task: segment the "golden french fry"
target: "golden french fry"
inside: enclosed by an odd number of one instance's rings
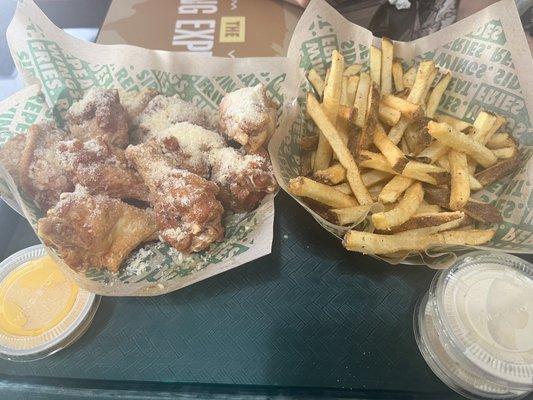
[[[407,100],[415,104],[419,104],[423,101],[428,88],[432,84],[431,77],[433,76],[435,69],[435,65],[433,61],[424,61],[420,63],[418,68],[413,86],[412,86]]]
[[[424,109],[425,109],[429,98],[429,93],[432,88],[432,85],[436,78],[438,74],[439,70],[438,68],[434,68],[429,77],[428,80],[427,84],[423,93],[421,97],[420,103],[421,103]]]
[[[317,182],[305,177],[298,177],[290,180],[288,189],[291,194],[298,196],[307,197],[326,205],[337,208],[342,208],[356,206],[357,202],[355,198],[345,194],[337,190],[330,186]]]
[[[324,87],[325,87],[329,79],[330,74],[331,70],[331,68],[328,68],[326,71],[326,72],[324,80]]]
[[[520,158],[518,154],[511,158],[504,159],[492,166],[477,173],[476,173],[475,177],[483,187],[489,184],[505,177],[517,170],[520,165]]]
[[[381,97],[381,102],[386,105],[400,111],[401,115],[410,120],[420,118],[423,114],[422,108],[417,104],[412,103],[409,101],[400,97],[390,94],[386,94]]]
[[[342,182],[346,179],[346,171],[344,167],[340,164],[336,163],[324,170],[316,171],[314,174],[314,178],[318,181],[330,185],[335,185]]]
[[[496,132],[505,124],[506,124],[507,120],[506,118],[500,115],[496,115],[496,122],[488,133],[483,139],[482,143],[485,144],[489,141]]]
[[[329,216],[328,220],[338,225],[348,225],[358,223],[362,221],[366,216],[369,212],[370,206],[367,205],[363,206],[358,206],[345,208],[329,209]]]
[[[365,126],[367,110],[368,102],[368,98],[371,88],[370,76],[366,73],[361,73],[359,80],[358,86],[354,103],[354,106],[357,110],[357,114],[356,125],[361,128]]]
[[[349,106],[349,104],[347,98],[347,91],[348,81],[348,77],[344,76],[342,78],[342,83],[340,101],[340,105],[343,106]]]
[[[491,240],[495,233],[495,230],[460,230],[440,232],[431,234],[424,234],[408,231],[390,235],[376,234],[351,230],[345,234],[343,242],[344,247],[352,251],[357,251],[366,254],[386,254],[401,251],[422,251],[431,246],[438,245],[480,245],[486,243]]]
[[[382,55],[381,50],[375,47],[376,46],[371,46],[370,51],[370,75],[371,81],[375,83],[379,86],[381,82],[381,73]]]
[[[378,201],[386,204],[396,202],[401,195],[413,184],[414,180],[400,175],[396,175],[384,186],[378,197]]]
[[[416,211],[415,216],[423,214],[427,214],[440,213],[441,211],[441,207],[437,206],[439,205],[430,204],[423,202]]]
[[[438,141],[433,141],[431,144],[418,154],[418,157],[428,159],[430,163],[434,163],[445,155],[449,151],[449,147],[442,143]]]
[[[482,186],[478,180],[473,176],[469,173],[468,178],[469,183],[470,191],[474,191],[482,189]],[[438,159],[436,163],[447,171],[451,171],[449,160],[448,162],[448,157],[442,157]],[[452,151],[454,150],[449,150]]]
[[[400,111],[394,108],[390,107],[386,105],[381,102],[379,105],[378,117],[381,122],[389,126],[393,126],[399,122],[401,115]]]
[[[391,142],[380,123],[377,123],[374,130],[373,141],[376,146],[385,157],[391,166],[396,172],[401,173],[408,161],[405,155],[395,144]]]
[[[497,159],[493,152],[483,145],[470,137],[458,131],[449,125],[444,123],[438,123],[431,120],[428,124],[428,130],[431,135],[441,143],[458,151],[463,152],[471,157],[480,164],[485,167],[489,167],[497,162]]]
[[[485,203],[469,199],[462,210],[469,216],[478,221],[486,223],[497,223],[502,221],[502,217],[497,208],[490,204]],[[450,190],[446,188],[429,186],[425,185],[425,198],[428,203],[438,205],[443,208],[449,209],[450,194]]]
[[[340,103],[340,99],[342,88],[342,78],[344,70],[344,58],[337,50],[333,50],[332,55],[332,62],[329,76],[324,87],[323,102],[324,111],[327,116],[333,125],[337,125],[336,124]],[[322,132],[319,137],[319,141],[315,158],[314,171],[322,170],[328,167],[330,163],[332,155],[332,149]]]
[[[355,75],[348,77],[347,92],[347,102],[349,106],[353,106],[354,104],[356,94],[359,81],[359,76]]]
[[[392,73],[394,84],[396,91],[396,92],[400,92],[404,90],[405,86],[404,87],[403,76],[403,68],[401,64],[402,63],[397,60],[396,59],[393,63],[392,68]]]
[[[495,114],[483,111],[481,111],[476,118],[473,125],[475,129],[471,135],[472,139],[478,142],[483,143],[485,138],[491,130],[497,120],[497,118]]]
[[[439,122],[447,123],[449,125],[455,128],[456,130],[465,132],[464,131],[468,128],[472,126],[472,125],[467,122],[461,120],[457,118],[443,114],[437,113],[435,115],[435,119]]]
[[[391,210],[373,214],[371,218],[372,222],[376,229],[387,230],[393,227],[401,224],[407,221],[416,211],[422,202],[424,197],[424,192],[421,183],[417,182],[413,184],[406,190],[404,195],[396,207]]]
[[[371,204],[373,201],[366,187],[363,183],[356,163],[348,148],[335,128],[322,109],[320,105],[313,95],[308,94],[307,101],[307,111],[328,141],[337,156],[339,161],[346,170],[346,177],[354,194],[361,205]]]
[[[413,85],[415,81],[417,70],[415,66],[413,66],[407,70],[403,75],[403,83],[406,88],[412,88]]]
[[[495,155],[498,159],[504,159],[513,157],[516,155],[517,151],[516,147],[512,146],[513,147],[507,147],[503,148],[495,149],[492,150]]]
[[[460,211],[455,211],[453,212],[440,212],[420,214],[418,213],[416,214],[404,223],[398,226],[391,228],[390,233],[396,233],[411,230],[430,227],[444,225],[442,224],[447,224],[453,221],[465,219],[465,214]]]
[[[391,40],[385,37],[383,37],[381,41],[381,83],[380,87],[383,94],[387,94],[392,93],[392,75],[393,53],[393,44]]]
[[[369,170],[362,173],[361,172],[361,177],[363,182],[366,187],[369,187],[382,182],[390,179],[394,176],[389,173],[382,171],[376,170],[372,169],[374,170]]]
[[[451,72],[447,72],[439,81],[435,87],[432,91],[428,99],[426,109],[426,117],[433,118],[443,95],[452,77]]]
[[[353,64],[345,68],[343,75],[349,77],[353,76],[357,74],[361,71],[362,67],[362,65],[360,64]]]
[[[348,183],[345,182],[334,186],[333,187],[334,189],[338,190],[343,193],[349,195],[353,195],[353,193]]]
[[[450,165],[451,183],[451,190],[449,207],[453,210],[459,210],[464,207],[470,196],[470,188],[467,158],[465,154],[451,149],[448,153],[448,160]]]
[[[321,77],[316,71],[315,69],[310,69],[312,70],[309,70],[307,78],[316,91],[318,96],[321,97],[323,94],[325,84],[323,79]]]
[[[486,144],[489,149],[495,149],[507,147],[511,147],[515,145],[514,139],[510,137],[508,133],[495,133]]]

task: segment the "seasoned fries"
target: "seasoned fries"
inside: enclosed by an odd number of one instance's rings
[[[290,181],[289,190],[293,195],[305,197],[307,202],[320,216],[339,226],[356,225],[369,216],[375,233],[352,230],[346,233],[342,244],[349,250],[381,255],[397,256],[425,250],[430,246],[467,245],[480,245],[492,240],[494,229],[476,229],[476,223],[489,224],[501,222],[502,216],[496,207],[471,198],[471,193],[511,174],[519,167],[521,158],[517,142],[507,133],[500,132],[507,119],[488,111],[480,111],[473,124],[436,111],[452,79],[452,73],[438,68],[432,60],[424,60],[404,71],[401,61],[394,58],[394,45],[389,39],[382,38],[381,49],[371,45],[369,65],[356,64],[346,67],[341,54],[334,50],[330,70],[324,81],[312,68],[307,75],[315,91],[307,94],[307,111],[320,131],[320,138],[312,137],[301,141],[302,159],[316,153],[312,177],[316,180],[300,176]]]

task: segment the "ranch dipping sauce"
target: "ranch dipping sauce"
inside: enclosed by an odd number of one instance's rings
[[[522,259],[510,255],[479,251],[461,256],[452,268],[436,273],[428,292],[416,306],[414,320],[415,337],[424,358],[435,374],[450,387],[462,395],[473,399],[490,398],[521,398],[533,390],[533,266]]]
[[[50,256],[46,255],[44,247],[40,245],[25,249],[13,255],[0,263],[0,357],[16,361],[25,361],[43,358],[69,345],[81,335],[89,325],[98,305],[98,297],[80,288],[66,276]]]

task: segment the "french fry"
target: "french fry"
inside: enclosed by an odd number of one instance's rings
[[[413,66],[407,70],[403,75],[403,85],[407,88],[411,88],[413,85],[416,77],[416,73],[417,71],[415,66]]]
[[[373,137],[373,141],[376,146],[381,152],[385,157],[391,166],[396,172],[401,173],[406,165],[408,161],[405,155],[395,144],[391,142],[380,123],[377,123],[375,128]]]
[[[329,120],[318,102],[311,93],[307,95],[307,110],[309,114],[319,128],[330,144],[342,165],[346,170],[346,177],[354,194],[361,205],[372,204],[372,199],[366,187],[363,183],[356,163],[352,155],[333,125]]]
[[[378,199],[381,203],[392,203],[396,202],[401,195],[413,184],[414,180],[400,175],[396,175],[384,186],[382,190],[379,194]]]
[[[419,207],[416,212],[414,216],[425,214],[440,213],[442,209],[438,205],[430,204],[429,204],[424,201]]]
[[[490,204],[485,203],[469,199],[462,210],[469,216],[478,221],[486,223],[498,223],[502,221],[502,217],[497,208]],[[425,194],[425,198],[428,203],[438,205],[443,208],[449,209],[450,193],[448,188],[435,187],[424,185]]]
[[[381,50],[374,46],[371,46],[370,51],[370,75],[371,81],[375,83],[379,86],[381,82],[381,74],[382,54]]]
[[[347,98],[347,94],[348,78],[347,76],[343,76],[342,79],[342,83],[340,101],[340,105],[343,106],[349,106],[349,104]]]
[[[298,196],[306,197],[314,200],[331,207],[340,208],[352,207],[358,205],[356,199],[337,190],[330,186],[317,182],[305,177],[298,177],[290,180],[288,189],[291,194]]]
[[[427,122],[430,121],[426,118],[423,118],[411,124],[407,127],[402,140],[405,139],[409,148],[414,155],[418,155],[423,151],[431,144],[432,138],[429,134],[427,128]]]
[[[392,75],[393,53],[393,44],[391,40],[385,37],[383,37],[381,41],[381,92],[384,94],[388,94],[392,93]]]
[[[340,164],[336,163],[324,170],[316,171],[314,174],[314,178],[319,182],[324,183],[330,185],[335,185],[342,182],[346,179],[346,171],[344,167]]]
[[[379,106],[378,116],[380,121],[385,124],[389,126],[393,126],[399,122],[401,115],[400,111],[394,108],[390,107],[386,105],[381,102]]]
[[[453,221],[465,219],[465,213],[458,211],[453,212],[441,212],[420,214],[416,214],[404,223],[398,226],[391,228],[390,233],[396,233],[411,230],[442,225]]]
[[[362,173],[361,174],[361,178],[364,184],[367,188],[383,181],[391,179],[394,175],[391,174],[383,171],[376,170],[372,169],[374,170],[369,170]]]
[[[355,99],[356,94],[359,81],[359,76],[355,75],[348,77],[347,92],[347,102],[349,106],[353,106]]]
[[[451,74],[452,73],[448,72],[441,78],[435,87],[432,91],[428,99],[426,109],[426,117],[433,118],[443,95],[451,79]]]
[[[413,178],[413,179],[422,180],[419,178],[426,174],[434,180],[436,185],[439,185],[448,183],[450,178],[449,172],[444,169],[434,165],[429,164],[416,161],[409,161],[402,172],[402,175]]]
[[[315,150],[318,144],[318,136],[306,136],[308,137],[303,137],[298,140],[298,144],[301,150],[304,151],[310,151]]]
[[[478,142],[483,143],[485,138],[489,133],[496,122],[497,118],[495,114],[483,111],[481,111],[476,118],[473,125],[474,129],[473,133],[470,135],[472,139]]]
[[[510,158],[504,159],[496,164],[477,173],[475,177],[481,185],[485,186],[490,184],[509,175],[515,171],[520,165],[520,158],[517,154],[517,156]]]
[[[456,130],[464,132],[467,128],[471,127],[472,125],[467,122],[461,120],[457,118],[443,114],[436,113],[435,115],[435,119],[439,122],[446,123],[451,126],[455,128]]]
[[[425,93],[427,93],[427,89],[432,82],[430,80],[435,70],[435,65],[433,61],[424,61],[420,63],[420,64],[416,74],[415,80],[408,97],[406,99],[412,103],[419,104],[424,100]]]
[[[345,182],[334,186],[333,187],[333,188],[345,194],[349,195],[353,195],[353,193],[348,183]]]
[[[473,176],[469,173],[468,176],[470,191],[476,191],[482,189],[482,186],[478,180]],[[448,171],[450,171],[450,164],[448,160],[448,157],[442,157],[437,160],[437,165],[438,165]]]
[[[361,222],[365,217],[368,213],[370,208],[369,206],[357,206],[353,207],[345,208],[329,209],[329,216],[328,220],[338,225],[348,225]]]
[[[329,79],[330,74],[331,70],[331,68],[327,68],[324,80],[324,87],[325,87]]]
[[[360,64],[353,64],[345,68],[343,75],[349,77],[356,75],[361,71],[362,67],[362,65]]]
[[[451,190],[449,208],[453,210],[460,210],[464,207],[470,196],[470,188],[468,167],[466,154],[451,149],[448,154],[448,160],[450,165],[451,181]]]
[[[434,245],[480,245],[486,243],[491,240],[495,233],[495,230],[461,230],[440,232],[431,234],[425,234],[416,232],[408,231],[390,235],[386,235],[350,230],[345,235],[343,242],[345,248],[352,251],[356,251],[366,254],[386,254],[401,251],[422,251]]]
[[[400,111],[401,115],[410,120],[420,118],[423,113],[422,109],[419,105],[397,96],[389,94],[384,94],[381,99],[382,104],[386,105]]]
[[[370,76],[366,73],[361,73],[359,80],[356,96],[354,102],[354,106],[357,110],[357,114],[356,125],[361,128],[365,127],[367,109],[368,103],[368,99],[369,93],[371,89]]]
[[[373,142],[373,138],[377,123],[379,124],[378,120],[379,100],[379,90],[376,84],[372,82],[372,84],[368,99],[368,103],[367,116],[365,125],[361,131],[358,138],[356,146],[355,153],[356,157],[358,157],[361,151],[367,149],[371,146]]]
[[[506,124],[507,120],[506,118],[500,115],[496,115],[496,122],[488,133],[483,139],[483,144],[486,144],[499,129],[505,124]]]
[[[400,61],[396,60],[393,62],[392,69],[392,73],[394,84],[396,91],[396,92],[400,92],[404,90],[405,86],[404,87],[403,76],[403,68]]]
[[[384,185],[382,184],[384,183],[379,183],[368,188],[370,194],[374,202],[376,202],[378,201],[378,197],[382,190]]]
[[[495,149],[514,146],[515,144],[514,140],[506,133],[495,133],[486,144],[489,149]]]
[[[388,135],[390,139],[394,144],[398,144],[402,138],[404,133],[410,122],[409,120],[403,117],[402,117],[397,124],[393,126],[390,130]]]
[[[337,50],[333,50],[332,55],[332,63],[329,77],[324,88],[323,101],[324,112],[335,127],[336,124],[340,103],[340,99],[342,88],[342,77],[344,70],[344,58]],[[322,133],[319,135],[319,141],[315,158],[314,171],[322,170],[329,166],[332,155],[332,149],[328,142]]]
[[[438,74],[438,68],[434,68],[430,75],[428,79],[427,84],[421,97],[421,98],[420,102],[425,110],[426,106],[426,105],[429,98],[429,93],[432,87],[432,85],[436,78]]]
[[[499,159],[503,159],[510,158],[515,156],[517,152],[516,147],[512,146],[514,147],[508,147],[496,149],[492,150],[495,156]]]
[[[434,163],[442,157],[449,151],[449,147],[442,143],[438,141],[433,141],[428,147],[418,154],[418,157],[429,159],[430,163]]]
[[[315,69],[310,69],[312,70],[309,70],[307,78],[315,90],[318,96],[322,97],[324,89],[325,84],[324,81],[321,76],[317,73]]]
[[[483,145],[464,134],[456,130],[452,127],[444,123],[438,123],[431,120],[428,124],[428,131],[433,137],[445,145],[459,151],[467,154],[484,167],[489,167],[497,162],[497,159],[493,152]]]
[[[373,214],[371,218],[374,226],[378,229],[383,230],[387,230],[393,227],[401,224],[407,221],[416,211],[422,202],[424,197],[424,192],[421,183],[418,182],[413,184],[406,190],[404,195],[395,208],[391,210]]]

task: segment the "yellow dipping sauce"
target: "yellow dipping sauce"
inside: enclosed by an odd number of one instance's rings
[[[57,265],[48,255],[28,262],[10,273],[0,283],[0,329],[4,334],[20,336],[38,336],[58,325],[70,313],[78,294],[78,287],[64,275]]]

